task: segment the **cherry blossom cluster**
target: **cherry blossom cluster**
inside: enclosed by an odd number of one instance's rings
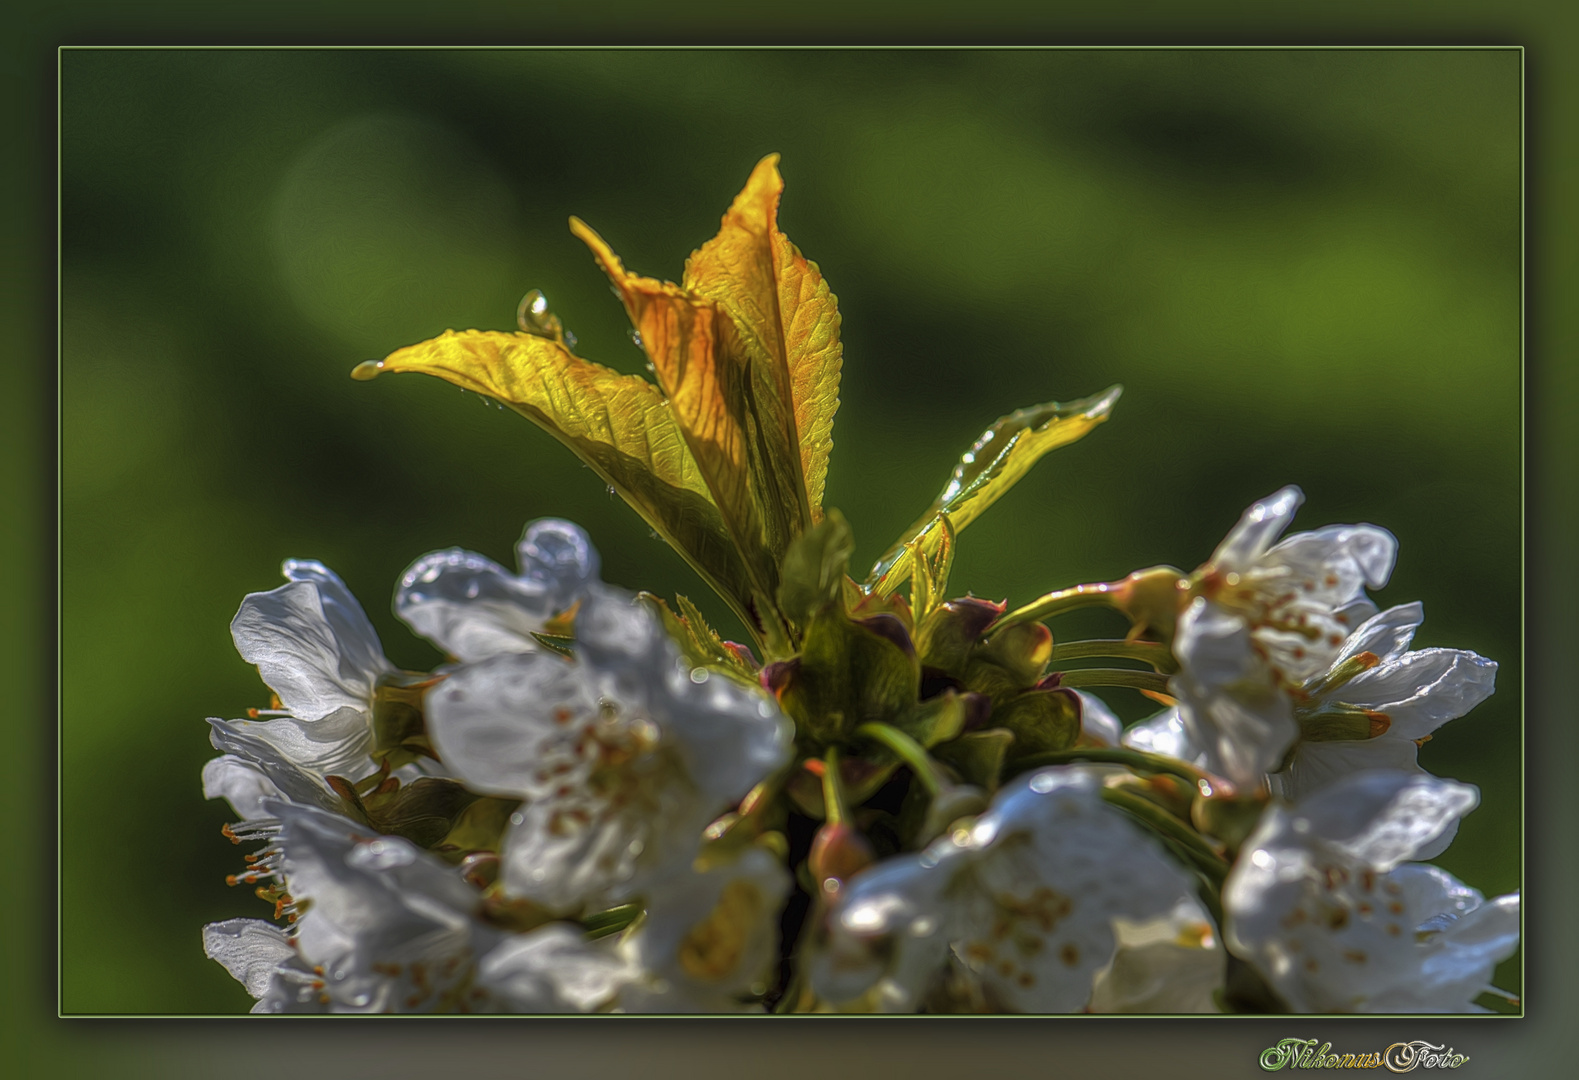
[[[1492,694],[1497,665],[1467,650],[1410,647],[1424,614],[1419,603],[1378,610],[1366,593],[1387,583],[1397,550],[1393,536],[1372,525],[1336,526],[1282,537],[1302,497],[1290,487],[1254,505],[1196,572],[1144,571],[1102,590],[1158,652],[1160,713],[1125,729],[1100,698],[1059,667],[1041,620],[1058,614],[1057,601],[1031,611],[1034,692],[1076,716],[1077,728],[1055,749],[1006,758],[984,698],[942,678],[922,679],[920,717],[953,709],[953,729],[929,739],[878,723],[854,728],[840,747],[803,729],[807,684],[729,642],[716,663],[698,661],[661,605],[601,581],[597,552],[575,524],[543,519],[526,527],[516,572],[459,548],[420,557],[397,583],[394,612],[449,658],[433,672],[399,671],[344,582],[319,562],[286,561],[284,586],[247,596],[231,626],[237,649],[272,692],[270,707],[209,724],[218,756],[203,769],[204,793],[234,808],[231,840],[256,846],[232,881],[252,886],[274,915],[205,926],[204,948],[258,999],[254,1012],[1218,1012],[1468,1012],[1520,940],[1519,896],[1489,899],[1432,865],[1480,797],[1473,787],[1429,775],[1417,764],[1418,743]],[[1015,613],[968,597],[942,605],[971,649],[1006,649]],[[870,808],[899,777],[904,807],[886,815]],[[918,654],[899,618],[875,630]]]

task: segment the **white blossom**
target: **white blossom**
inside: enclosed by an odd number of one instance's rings
[[[1336,657],[1353,626],[1377,611],[1364,590],[1386,584],[1396,555],[1396,542],[1389,532],[1370,525],[1342,525],[1292,535],[1276,543],[1304,496],[1292,485],[1251,506],[1206,564],[1191,578],[1193,598],[1181,614],[1173,645],[1181,668],[1170,684],[1185,731],[1207,757],[1207,767],[1238,785],[1254,786],[1281,760],[1298,735],[1289,690],[1324,670]]]
[[[268,720],[211,720],[211,740],[225,755],[210,762],[203,771],[206,797],[225,797],[244,820],[258,816],[261,798],[283,795],[295,800],[325,804],[329,796],[321,781],[330,774],[359,779],[373,770],[373,715],[378,685],[395,673],[370,622],[350,591],[332,571],[315,561],[287,560],[282,567],[287,585],[245,597],[230,629],[241,658],[253,664],[281,704],[278,710],[256,710]]]
[[[996,1010],[1035,1013],[1079,1011],[1090,1003],[1098,974],[1111,964],[1119,943],[1114,919],[1142,922],[1167,915],[1190,893],[1189,881],[1155,841],[1102,801],[1096,775],[1078,768],[1053,768],[1022,777],[1002,790],[987,813],[916,855],[891,858],[852,878],[826,917],[826,938],[811,961],[812,986],[823,999],[840,1007],[913,1012],[953,963],[974,981],[985,1001]]]
[[[618,901],[695,857],[703,827],[786,759],[789,726],[765,692],[687,665],[650,611],[627,595],[606,587],[586,596],[577,616],[574,660],[549,652],[502,654],[458,669],[426,697],[429,733],[447,767],[473,791],[527,800],[512,822],[503,846],[503,880],[510,891],[562,911],[590,902]]]
[[[1410,603],[1376,614],[1354,631],[1326,671],[1306,682],[1295,713],[1305,731],[1278,777],[1282,795],[1294,801],[1348,773],[1376,767],[1418,772],[1418,744],[1445,722],[1460,717],[1493,694],[1497,664],[1470,651],[1441,648],[1410,650],[1409,645],[1424,616],[1420,603]],[[1450,830],[1442,838],[1443,849],[1452,835]],[[1436,851],[1418,857],[1431,858]]]
[[[235,919],[204,927],[205,949],[259,999],[253,1012],[542,1012],[585,1011],[611,1001],[630,969],[611,949],[588,943],[572,928],[558,923],[523,934],[506,934],[478,918],[480,895],[452,868],[398,837],[368,835],[349,820],[311,808],[271,800],[266,806],[279,820],[274,838],[245,879],[272,878],[283,892],[281,908],[296,919],[290,933],[260,919]]]
[[[1425,775],[1376,769],[1343,777],[1290,807],[1272,806],[1244,845],[1223,889],[1226,943],[1234,953],[1252,962],[1290,1007],[1300,1012],[1476,1012],[1472,999],[1488,986],[1494,967],[1516,949],[1519,936],[1519,898],[1517,893],[1490,901],[1435,867],[1410,862],[1479,801],[1475,788]]]

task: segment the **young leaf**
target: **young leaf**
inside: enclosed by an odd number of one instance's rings
[[[914,619],[918,622],[925,619],[935,606],[945,600],[947,584],[953,561],[955,531],[947,512],[934,517],[932,524],[909,545],[912,563],[911,584],[911,606]]]
[[[754,600],[755,584],[669,405],[657,388],[638,376],[622,374],[572,355],[557,341],[532,334],[450,330],[439,337],[394,352],[383,361],[359,367],[355,375],[366,379],[382,372],[418,372],[436,376],[499,401],[538,424],[571,449],[673,546],[736,611],[753,632],[763,631]]]
[[[791,451],[802,509],[813,523],[820,520],[842,360],[837,302],[817,268],[777,228],[776,215],[783,188],[776,153],[762,158],[725,216],[718,234],[688,259],[682,283],[688,290],[717,304],[735,322],[750,361],[758,418],[768,440]]]
[[[924,515],[876,562],[863,587],[870,591],[888,593],[904,582],[912,570],[914,542],[932,527],[938,516],[947,513],[955,531],[962,531],[1021,478],[1047,452],[1076,441],[1107,418],[1122,389],[1116,385],[1101,394],[1066,404],[1054,402],[1016,411],[993,424],[962,457],[942,492]]]
[[[854,549],[853,537],[847,522],[837,510],[830,510],[823,522],[800,536],[790,545],[782,567],[779,594],[780,609],[797,625],[805,626],[819,610],[841,599],[849,559]]]
[[[780,561],[804,521],[797,511],[798,478],[785,473],[789,462],[757,420],[752,376],[735,324],[712,303],[680,287],[629,273],[601,237],[578,219],[571,218],[571,230],[587,244],[621,296],[685,442],[696,463],[751,581],[750,596],[765,618],[774,614]]]

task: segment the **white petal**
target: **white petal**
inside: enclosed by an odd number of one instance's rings
[[[1290,485],[1251,506],[1213,554],[1209,564],[1225,570],[1236,570],[1247,566],[1260,558],[1292,520],[1297,508],[1303,501],[1303,495],[1298,487]]]
[[[1287,769],[1277,774],[1283,797],[1290,801],[1299,802],[1331,783],[1357,772],[1378,769],[1424,774],[1417,764],[1418,747],[1410,740],[1381,737],[1364,740],[1302,741],[1296,746]]]
[[[540,647],[531,636],[558,610],[550,584],[519,578],[485,557],[456,548],[424,555],[403,573],[395,598],[395,613],[419,633],[462,662],[471,663],[501,654],[538,651]]]
[[[1081,702],[1081,728],[1083,737],[1099,746],[1106,747],[1117,746],[1120,742],[1123,730],[1122,723],[1102,699],[1087,691],[1075,690]]]
[[[657,1011],[733,1011],[734,999],[758,983],[764,983],[778,955],[779,917],[792,882],[787,871],[767,850],[752,845],[731,862],[700,873],[686,871],[648,890],[647,916],[631,943],[640,966],[667,985],[665,996],[647,1003]],[[627,1000],[621,999],[628,1011],[639,1011]]]
[[[339,577],[318,561],[289,559],[282,564],[282,574],[288,581],[311,583],[317,588],[322,611],[340,646],[341,655],[357,670],[376,672],[388,670],[391,666],[385,658],[376,632],[358,601]]]
[[[338,807],[338,800],[320,781],[290,760],[275,747],[252,733],[238,729],[237,723],[209,717],[211,745],[226,754],[239,758],[257,768],[277,790],[292,802],[318,806],[332,811]],[[259,804],[260,816],[273,816],[264,804]]]
[[[1445,722],[1463,715],[1494,693],[1497,664],[1470,651],[1434,648],[1411,652],[1365,672],[1329,695],[1334,699],[1385,713],[1390,720],[1389,735],[1408,739],[1420,739]]]
[[[425,696],[427,730],[441,759],[472,791],[510,797],[539,798],[566,782],[564,776],[584,777],[584,767],[554,773],[558,760],[546,760],[542,742],[582,728],[599,717],[599,700],[584,668],[552,653],[501,655],[457,670]]]
[[[1214,994],[1224,985],[1226,956],[1208,915],[1193,897],[1186,897],[1164,916],[1140,922],[1123,919],[1114,920],[1118,946],[1112,964],[1098,973],[1090,1004],[1091,1011],[1101,1013],[1219,1013]]]
[[[1415,633],[1423,620],[1423,605],[1417,602],[1393,607],[1371,617],[1357,627],[1345,642],[1334,662],[1334,666],[1363,652],[1371,652],[1385,663],[1406,653]]]
[[[1292,535],[1271,549],[1266,556],[1266,562],[1287,566],[1294,574],[1311,582],[1316,596],[1331,597],[1335,607],[1360,595],[1364,587],[1381,588],[1388,580],[1396,557],[1397,541],[1388,530],[1367,524],[1333,526]],[[1329,582],[1329,575],[1338,580]]]
[[[316,776],[340,775],[352,780],[359,780],[374,769],[370,756],[373,746],[373,737],[367,713],[346,706],[318,720],[305,721],[287,717],[266,721],[235,720],[227,723],[232,731],[253,737],[272,747],[285,759],[304,771]]]
[[[304,566],[327,578],[296,581],[268,592],[248,594],[231,624],[232,635],[241,657],[257,666],[264,682],[274,690],[291,714],[302,720],[317,720],[342,707],[368,709],[378,676],[392,669],[360,608],[333,576],[316,563],[287,563],[287,570],[305,574]]]
[[[258,766],[240,757],[228,754],[206,762],[202,774],[204,798],[226,798],[241,820],[250,820],[270,816],[263,810],[262,799],[279,798],[283,795]]]
[[[1133,725],[1124,732],[1121,742],[1125,746],[1171,757],[1202,767],[1207,765],[1206,753],[1188,736],[1177,707],[1167,709],[1146,720]]]
[[[1006,787],[991,810],[980,818],[967,844],[982,849],[970,868],[974,886],[964,910],[954,913],[954,952],[975,970],[992,999],[1017,1012],[1076,1012],[1089,1002],[1096,973],[1110,963],[1115,952],[1114,917],[1145,920],[1168,914],[1190,891],[1188,880],[1154,840],[1101,800],[1097,779],[1083,770],[1062,768],[1041,770]]]
[[[1348,776],[1322,789],[1296,806],[1296,820],[1306,820],[1311,834],[1381,873],[1405,861],[1416,858],[1423,848],[1479,803],[1477,788],[1422,774],[1374,770]]]
[[[561,606],[568,606],[581,591],[598,580],[600,560],[585,531],[573,523],[565,520],[547,518],[528,523],[517,546],[518,563],[522,577],[547,586],[551,594]]]
[[[825,919],[826,938],[807,958],[812,986],[820,999],[853,1011],[911,1012],[947,965],[949,944],[942,893],[953,879],[961,850],[942,841],[920,855],[896,857],[881,862],[852,878]]]
[[[207,956],[223,965],[246,989],[251,996],[261,999],[267,990],[276,968],[295,959],[295,951],[286,935],[273,925],[256,919],[233,919],[206,925],[203,929],[204,950]]]
[[[609,1002],[637,973],[607,942],[601,945],[587,941],[578,930],[565,924],[552,924],[525,934],[508,935],[478,963],[478,983],[496,993],[511,1012],[534,1013],[591,1012]]]

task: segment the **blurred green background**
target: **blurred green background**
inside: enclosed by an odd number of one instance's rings
[[[839,298],[846,360],[826,503],[847,513],[864,567],[932,500],[957,456],[990,421],[1018,406],[1127,386],[1112,422],[1047,460],[963,537],[952,588],[1013,601],[1160,562],[1196,566],[1253,499],[1295,482],[1309,497],[1295,527],[1370,520],[1397,534],[1402,555],[1382,604],[1424,600],[1428,619],[1416,644],[1471,648],[1501,663],[1497,695],[1422,749],[1427,769],[1481,786],[1482,802],[1440,864],[1490,895],[1521,886],[1520,55],[1512,50],[1044,51],[65,51],[61,65],[61,674],[60,1003],[66,1013],[244,1012],[248,995],[200,950],[201,923],[266,910],[224,881],[240,854],[218,834],[230,811],[200,797],[208,716],[236,717],[268,693],[231,647],[227,625],[244,593],[275,587],[283,557],[320,557],[360,595],[396,664],[426,668],[439,656],[394,619],[388,602],[400,570],[425,551],[459,544],[509,563],[523,522],[547,514],[579,521],[601,549],[608,581],[694,598],[725,627],[724,606],[570,455],[525,420],[416,375],[353,383],[353,364],[452,327],[511,328],[520,295],[540,286],[590,358],[632,372],[643,365],[605,280],[564,224],[572,212],[596,227],[635,271],[674,279],[763,153],[783,153],[783,229],[823,270]],[[1105,634],[1118,628],[1097,612],[1054,629]],[[1113,692],[1113,704],[1130,720],[1148,709]],[[1517,957],[1497,977],[1518,990]]]

